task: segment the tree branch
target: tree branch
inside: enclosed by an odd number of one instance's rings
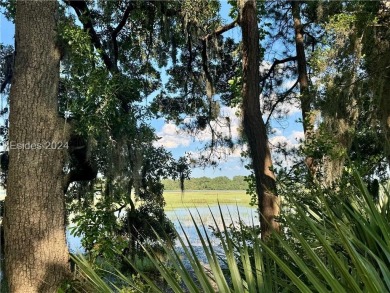
[[[209,34],[202,38],[203,41],[207,41],[212,39],[213,37],[218,36],[222,34],[227,31],[228,31],[236,26],[238,21],[237,22],[237,19],[231,23],[227,25],[217,28],[214,32]]]
[[[288,57],[284,59],[278,60],[280,59],[275,59],[274,62],[267,73],[260,79],[260,82],[263,82],[270,77],[271,74],[274,70],[277,65],[292,61],[296,61],[297,59],[297,57],[295,56],[293,57]]]
[[[94,28],[92,21],[91,14],[86,2],[83,0],[67,0],[66,2],[74,9],[80,21],[83,25],[84,31],[88,32],[91,38],[91,40],[96,49],[99,49],[101,53],[104,62],[109,71],[117,72],[118,70],[106,52],[104,52],[100,39],[97,33]]]
[[[120,32],[123,28],[126,23],[131,11],[134,9],[134,5],[132,4],[135,2],[130,2],[127,7],[125,11],[121,20],[117,26],[111,34],[111,38],[113,43],[114,53],[115,64],[117,63],[118,57],[118,50],[117,37]]]
[[[122,209],[126,207],[128,205],[125,203],[118,208],[110,211],[109,213],[113,213],[118,212],[120,213]]]
[[[206,77],[206,87],[207,95],[209,99],[210,104],[211,103],[211,99],[213,94],[214,94],[213,84],[212,77],[208,69],[208,65],[207,48],[207,41],[208,40],[204,39],[202,41],[202,67]]]
[[[188,40],[187,43],[189,54],[189,58],[187,68],[189,72],[192,72],[192,64],[193,60],[192,47],[191,35],[189,25],[187,27],[187,36]]]
[[[114,30],[111,34],[117,36],[126,23],[132,9],[134,9],[134,7],[133,2],[130,2],[123,15],[122,19],[118,25]]]
[[[208,69],[207,45],[207,42],[213,38],[220,35],[229,30],[235,27],[237,23],[237,19],[231,23],[227,25],[217,28],[214,32],[207,35],[201,39],[202,45],[202,53],[201,51],[202,59],[202,67],[205,74],[206,80],[206,90],[210,105],[209,106],[209,115],[211,115],[211,107],[212,97],[214,93],[214,89],[212,77]]]
[[[298,84],[298,79],[297,79],[293,86],[282,95],[276,102],[272,107],[270,113],[267,118],[265,125],[268,125],[270,118],[272,114],[276,108],[278,104],[284,101],[293,90]]]
[[[104,51],[99,37],[93,26],[92,20],[91,16],[90,11],[85,0],[65,0],[75,11],[78,16],[81,23],[83,24],[84,30],[88,32],[91,38],[92,45],[101,52],[102,59],[108,71],[114,74],[120,74],[119,70],[116,63],[113,63],[109,55]],[[128,99],[124,93],[118,93],[117,97],[121,102],[121,106],[125,113],[129,113],[130,107],[128,104]]]

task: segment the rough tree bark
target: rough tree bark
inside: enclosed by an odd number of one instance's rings
[[[6,272],[10,292],[30,293],[39,292],[54,292],[68,275],[68,250],[66,245],[63,182],[63,168],[67,150],[59,147],[67,141],[64,129],[64,123],[58,116],[57,98],[58,94],[60,53],[56,45],[56,31],[57,1],[16,1],[16,51],[15,68],[10,95],[10,111],[9,156],[10,160],[4,223],[5,233]],[[42,144],[39,150],[37,146],[38,142]]]
[[[243,123],[244,129],[249,145],[256,182],[260,215],[261,235],[263,239],[267,238],[272,229],[279,230],[279,225],[275,218],[279,213],[279,200],[277,196],[276,189],[275,175],[272,170],[272,162],[265,125],[262,116],[259,99],[260,91],[259,58],[259,34],[257,21],[256,0],[238,0],[241,14],[240,19],[240,24],[242,31],[242,42],[243,86],[242,91],[243,103],[242,107],[243,111]]]
[[[305,53],[304,34],[303,27],[300,14],[300,5],[298,1],[291,1],[292,13],[294,25],[295,37],[296,50],[297,56],[298,70],[298,80],[300,87],[300,96],[303,126],[306,144],[310,144],[311,139],[313,138],[314,132],[315,115],[311,112],[311,105],[312,99],[309,92],[309,80],[307,72],[307,62]],[[314,158],[308,155],[305,159],[305,163],[308,168],[311,175],[314,176],[315,174],[315,167]]]

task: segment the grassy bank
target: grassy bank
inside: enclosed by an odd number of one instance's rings
[[[183,194],[179,191],[173,190],[175,191],[166,190],[168,191],[164,191],[164,197],[166,201],[166,205],[165,210],[183,207],[197,207],[211,205],[223,204],[233,204],[244,205],[249,206],[250,197],[246,194],[245,190],[186,190]]]

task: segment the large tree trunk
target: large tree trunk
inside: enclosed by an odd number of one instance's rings
[[[65,238],[63,178],[63,171],[66,149],[58,147],[65,142],[64,123],[58,118],[57,105],[60,54],[56,45],[56,29],[57,5],[56,1],[16,1],[16,52],[15,69],[10,96],[10,117],[9,154],[10,160],[5,213],[5,239],[6,271],[10,292],[30,293],[39,292],[54,292],[68,275],[68,251]],[[42,143],[42,149],[32,149],[34,144]]]
[[[298,68],[298,80],[300,87],[300,96],[302,116],[303,123],[303,127],[305,138],[305,142],[308,146],[313,138],[314,132],[315,115],[312,113],[311,108],[312,98],[309,92],[309,80],[307,72],[307,62],[305,52],[304,37],[303,26],[301,21],[300,10],[300,3],[297,1],[291,1],[292,13],[294,25],[295,37],[296,49]],[[311,156],[307,156],[305,159],[305,163],[308,168],[311,175],[314,176],[315,174],[315,167],[314,158]]]
[[[261,231],[261,235],[264,240],[270,233],[272,228],[278,230],[280,225],[275,221],[275,217],[279,214],[279,200],[277,196],[276,189],[275,176],[272,170],[272,163],[271,156],[268,144],[268,140],[265,126],[260,109],[260,104],[259,97],[260,93],[259,56],[259,35],[256,8],[256,1],[252,0],[239,0],[239,5],[241,13],[240,25],[242,29],[243,77],[243,87],[242,91],[243,101],[243,120],[244,130],[248,140],[256,182],[260,215]]]

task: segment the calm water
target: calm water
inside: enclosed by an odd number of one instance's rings
[[[179,208],[171,211],[167,211],[166,213],[169,219],[172,220],[180,236],[184,239],[184,232],[189,237],[190,241],[193,246],[202,246],[195,227],[194,220],[200,229],[202,224],[207,228],[207,234],[211,237],[213,244],[217,245],[218,243],[217,239],[211,235],[211,231],[210,226],[217,227],[221,230],[223,230],[223,224],[221,216],[221,212],[222,212],[226,227],[232,223],[237,224],[239,220],[243,221],[248,225],[252,224],[252,219],[256,224],[258,215],[257,217],[256,209],[246,206],[238,206],[234,205],[227,205],[221,206],[221,211],[218,206],[203,207],[195,208]],[[179,242],[177,241],[176,245],[179,246]],[[192,214],[194,219],[190,218]]]
[[[211,230],[207,227],[211,226],[215,227],[217,223],[219,229],[223,230],[223,226],[221,217],[221,213],[218,206],[212,206],[208,207],[177,208],[166,212],[167,216],[174,224],[181,237],[184,238],[184,233],[186,233],[190,241],[193,246],[201,246],[191,215],[193,216],[197,225],[201,225],[203,223],[207,230],[206,230],[212,241],[213,245],[218,245],[217,239],[211,235]],[[237,223],[240,219],[249,225],[252,224],[252,219],[256,225],[258,222],[258,216],[255,208],[246,206],[232,204],[230,205],[221,205],[221,209],[225,222],[226,226],[228,226],[232,223]],[[81,241],[80,237],[73,237],[68,231],[67,234],[68,246],[72,252],[82,252],[84,251],[81,245]],[[180,246],[179,241],[177,241],[175,245]]]

